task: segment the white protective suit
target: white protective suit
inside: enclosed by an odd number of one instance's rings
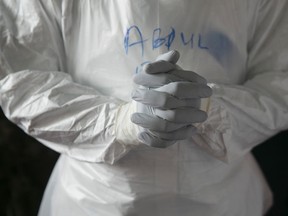
[[[0,105],[7,117],[30,135],[61,154],[47,187],[40,210],[39,216],[179,216],[261,216],[271,204],[271,194],[250,152],[253,147],[275,134],[288,128],[288,4],[286,0],[113,0],[0,0]],[[140,72],[144,64],[155,59],[158,55],[176,48],[181,54],[179,64],[183,69],[195,71],[208,80],[213,89],[208,120],[198,126],[198,133],[187,140],[164,149],[144,146],[137,141],[134,125],[129,122],[129,117],[135,110],[130,98],[133,87],[132,75]]]

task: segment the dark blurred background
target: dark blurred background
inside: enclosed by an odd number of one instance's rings
[[[0,107],[0,216],[36,216],[46,184],[59,154],[39,143],[34,139],[28,136],[17,127],[8,121],[4,116]]]
[[[18,128],[6,119],[0,109],[0,216],[36,216],[46,184],[59,154],[51,150],[25,134]],[[283,132],[254,149],[253,152],[263,171],[274,194],[274,205],[268,216],[288,216],[288,132]]]

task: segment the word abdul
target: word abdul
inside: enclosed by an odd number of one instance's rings
[[[144,56],[145,50],[145,45],[150,42],[151,43],[151,47],[153,50],[159,48],[163,46],[166,46],[169,51],[171,46],[172,46],[176,39],[180,40],[180,43],[184,46],[188,46],[191,48],[199,47],[197,48],[202,49],[209,49],[207,45],[205,45],[202,34],[196,34],[192,33],[188,34],[183,32],[176,32],[175,28],[171,27],[169,32],[168,33],[168,34],[163,35],[162,30],[161,28],[157,28],[153,30],[151,38],[145,37],[142,33],[141,29],[136,25],[133,25],[128,28],[124,37],[124,46],[126,54],[128,54],[131,47],[136,47],[136,46],[140,48],[141,55]]]

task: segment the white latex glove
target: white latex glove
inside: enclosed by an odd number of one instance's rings
[[[201,98],[206,98],[211,96],[212,92],[205,79],[192,71],[185,71],[176,65],[180,54],[176,51],[171,51],[158,57],[156,61],[145,66],[142,73],[135,75],[134,82],[140,86],[133,93],[132,98],[138,102],[137,112],[132,115],[131,120],[134,123],[143,128],[138,135],[138,138],[144,143],[150,146],[163,148],[171,145],[175,143],[179,140],[184,140],[192,136],[196,132],[196,128],[192,125],[195,123],[200,123],[206,120],[207,115],[204,111],[200,110]]]

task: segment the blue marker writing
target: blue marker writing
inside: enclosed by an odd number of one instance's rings
[[[198,47],[201,49],[208,49],[208,47],[204,45],[203,46],[202,39],[203,38],[201,34],[199,34],[198,39]]]
[[[171,28],[171,32],[166,36],[165,37],[161,37],[161,32],[162,32],[161,28],[156,28],[153,32],[152,45],[153,49],[155,49],[161,47],[164,43],[168,50],[169,50],[175,38],[176,32],[174,28]]]
[[[128,53],[128,51],[130,47],[140,44],[141,46],[141,53],[143,57],[144,53],[144,44],[146,40],[143,39],[142,33],[139,28],[138,26],[134,25],[127,29],[127,30],[126,34],[124,38],[124,45],[126,53],[127,55]],[[132,30],[133,30],[137,31],[134,33],[138,34],[139,38],[139,40],[135,42],[130,43],[130,35]]]
[[[180,36],[183,44],[186,46],[187,45],[190,43],[190,47],[193,48],[194,44],[194,34],[191,34],[190,40],[186,41],[185,36],[183,32],[181,32]]]
[[[152,50],[154,50],[161,47],[162,46],[166,46],[169,51],[171,47],[177,38],[179,40],[180,44],[183,44],[183,46],[190,46],[191,50],[197,46],[197,48],[205,50],[208,50],[208,43],[204,41],[204,36],[201,34],[189,33],[191,34],[187,37],[184,32],[179,33],[178,35],[176,31],[172,26],[170,31],[167,35],[163,35],[162,30],[161,28],[155,28],[152,33],[152,39],[148,38],[144,39],[144,37],[139,27],[135,25],[131,25],[127,30],[124,39],[124,46],[126,54],[128,54],[130,48],[135,46],[139,47],[140,45],[140,53],[143,58],[145,54],[145,43],[149,40],[151,40],[151,45]]]

